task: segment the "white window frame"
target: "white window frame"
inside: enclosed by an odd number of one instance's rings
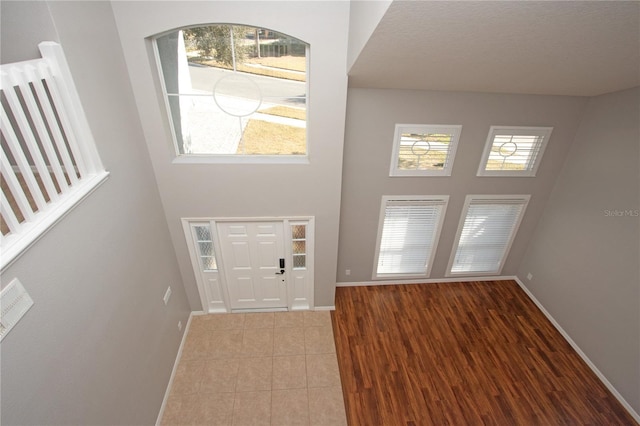
[[[16,134],[15,129],[3,108],[2,130],[16,163],[11,165],[3,152],[2,157],[3,174],[25,220],[19,222],[4,194],[0,196],[2,213],[10,232],[0,238],[1,264],[2,271],[18,257],[71,210],[106,180],[109,175],[102,163],[62,48],[57,42],[43,42],[38,45],[42,58],[33,60],[1,65],[2,89],[7,96],[7,102],[24,141],[23,145]],[[25,190],[17,179],[18,174],[22,175],[37,205],[36,211],[29,204]],[[45,195],[36,182],[36,173],[42,178],[49,201],[44,200]],[[19,87],[26,109],[19,102],[13,87]],[[54,179],[60,188],[58,193],[54,186]],[[31,155],[33,164],[26,159]],[[42,81],[46,81],[47,89],[43,86]],[[35,89],[32,93],[29,85]]]
[[[376,246],[373,268],[372,279],[377,280],[392,278],[410,279],[411,278],[428,278],[430,275],[438,244],[448,204],[449,195],[436,195],[392,196],[386,195],[382,196]],[[414,202],[419,205],[421,203],[430,203],[442,206],[441,213],[437,221],[432,244],[428,259],[426,259],[424,273],[378,273],[378,268],[386,210],[387,206],[394,204],[396,202],[401,203]]]
[[[181,154],[179,148],[167,90],[165,82],[157,39],[171,31],[167,31],[156,35],[151,38],[156,67],[162,94],[162,101],[169,130],[172,149],[173,164],[310,164],[309,122],[310,112],[310,43],[306,43],[305,57],[306,61],[306,79],[305,83],[306,101],[306,124],[305,133],[306,153],[302,155],[254,155],[232,154]],[[178,29],[182,30],[191,27],[214,25],[238,25],[252,27],[256,26],[249,24],[212,23],[199,25],[187,25]]]
[[[390,177],[419,176],[451,176],[453,165],[458,144],[462,129],[462,125],[442,125],[420,124],[395,124],[393,148],[391,160],[390,173]],[[443,132],[450,133],[452,136],[444,168],[441,170],[420,170],[416,169],[412,170],[398,168],[399,154],[400,154],[401,138],[403,133],[415,133],[419,134],[436,133],[441,133]]]
[[[540,164],[549,139],[552,133],[553,127],[533,127],[511,126],[491,126],[489,132],[478,170],[477,176],[484,177],[535,177]],[[524,136],[537,136],[542,138],[538,146],[535,158],[529,160],[527,169],[523,170],[486,170],[489,158],[495,137],[499,135]]]
[[[452,249],[446,273],[446,277],[463,276],[499,275],[510,252],[511,246],[516,236],[523,218],[526,213],[526,209],[531,196],[527,195],[467,195],[465,201],[460,218],[458,228]],[[487,204],[493,201],[497,204],[503,204],[507,203],[512,204],[516,203],[523,206],[519,216],[515,223],[505,247],[504,253],[498,267],[494,270],[488,271],[473,271],[453,272],[452,270],[463,230],[469,210],[470,206],[475,203],[480,204]]]

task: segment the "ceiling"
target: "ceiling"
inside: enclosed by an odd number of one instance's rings
[[[559,95],[594,96],[640,85],[640,1],[625,1],[405,1],[395,0],[389,7],[349,71],[350,87],[411,89]]]

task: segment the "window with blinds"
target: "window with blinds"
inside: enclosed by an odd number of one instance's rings
[[[449,275],[488,274],[499,274],[501,271],[523,216],[530,197],[529,195],[504,196],[492,196],[469,195],[466,199],[452,254],[449,265]]]
[[[462,129],[462,125],[418,125],[396,124],[390,172],[390,176],[451,176],[452,169],[458,142]]]
[[[531,177],[535,176],[545,148],[552,131],[553,127],[515,127],[491,126],[478,172],[478,176],[516,176]]]
[[[383,196],[382,201],[376,252],[376,266],[372,278],[377,279],[391,277],[428,277],[430,272],[449,197],[445,196],[411,196],[407,197],[389,196]]]

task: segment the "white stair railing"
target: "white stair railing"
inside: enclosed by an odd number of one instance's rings
[[[0,101],[1,105],[0,125],[2,150],[1,155],[2,195],[0,199],[0,213],[2,220],[2,235],[0,239],[1,263],[4,268],[75,205],[100,184],[108,175],[101,162],[61,46],[53,42],[44,42],[39,45],[42,59],[0,65],[1,89]]]

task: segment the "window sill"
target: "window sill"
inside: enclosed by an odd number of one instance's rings
[[[471,271],[473,270],[468,271],[452,272],[450,271],[445,274],[445,277],[449,278],[460,277],[465,277],[496,276],[500,276],[502,267],[500,269],[493,271]]]
[[[446,172],[422,171],[415,171],[399,170],[395,170],[389,174],[389,177],[451,177],[451,171]]]
[[[531,177],[536,177],[535,173],[528,171],[517,172],[511,171],[482,171],[477,174],[477,177],[518,177],[522,178]]]
[[[253,155],[249,156],[231,155],[183,155],[175,158],[172,162],[174,164],[310,164],[308,156],[296,156],[274,155]]]
[[[388,280],[393,279],[397,280],[414,279],[426,279],[430,276],[426,273],[424,274],[416,274],[394,273],[388,273],[384,274],[375,274],[372,276],[372,280]]]

